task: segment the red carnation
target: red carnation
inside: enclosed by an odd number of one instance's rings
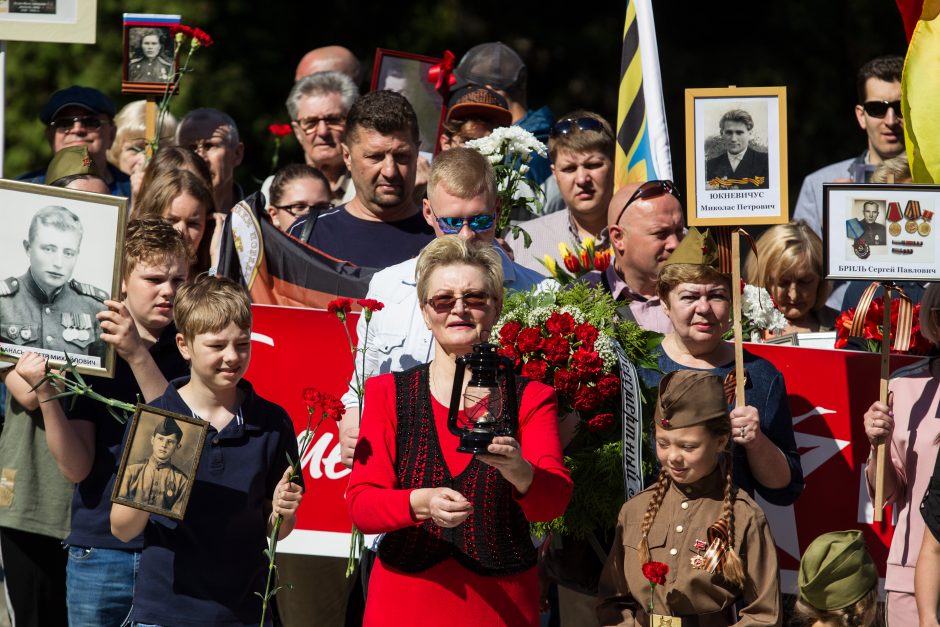
[[[327,304],[327,310],[331,313],[333,313],[345,319],[345,314],[351,313],[352,299],[343,297],[332,300]]]
[[[545,325],[549,332],[553,334],[568,335],[575,329],[575,321],[572,315],[566,312],[553,312],[547,320]]]
[[[283,137],[291,134],[292,129],[290,124],[277,124],[272,123],[268,127],[269,132],[276,137]]]
[[[572,353],[572,362],[571,369],[581,374],[581,380],[588,380],[596,378],[600,375],[603,364],[597,352],[580,348]]]
[[[360,299],[356,301],[363,309],[367,309],[374,312],[384,310],[384,304],[378,300],[372,299]]]
[[[192,33],[193,37],[203,46],[207,47],[212,46],[214,42],[210,35],[201,29],[197,27],[192,29]]]
[[[587,350],[593,350],[595,342],[599,336],[599,332],[597,328],[590,324],[585,323],[576,326],[573,331],[576,339],[581,343],[581,347]]]
[[[170,33],[174,35],[178,33],[182,33],[185,35],[193,36],[193,29],[187,25],[181,24],[174,24],[170,26]]]
[[[308,408],[308,409],[313,410],[319,402],[320,398],[320,393],[317,389],[313,388],[305,388],[303,391],[303,397],[304,401]]]
[[[520,352],[525,353],[530,353],[540,350],[542,343],[542,338],[539,329],[528,327],[521,330],[517,337],[517,345]]]
[[[543,340],[542,349],[546,360],[554,366],[566,365],[571,352],[571,348],[569,342],[565,337],[558,335],[553,335]]]
[[[578,385],[578,379],[576,375],[567,369],[559,369],[554,374],[553,387],[561,394],[569,396],[573,395]]]
[[[616,396],[620,392],[621,386],[619,376],[612,374],[605,375],[598,381],[597,386],[598,390],[602,397],[609,398]]]
[[[514,347],[510,346],[505,346],[505,347],[498,349],[497,353],[502,356],[506,357],[512,361],[516,368],[519,364],[519,356]]]
[[[325,393],[321,393],[321,405],[325,416],[337,422],[341,420],[345,412],[345,407],[339,399],[332,395]]]
[[[593,433],[598,433],[606,430],[614,424],[614,418],[612,413],[601,413],[590,419],[586,424],[588,430]]]
[[[523,365],[521,374],[530,379],[536,381],[541,381],[545,376],[547,368],[547,364],[542,359],[531,359]]]
[[[582,385],[574,397],[573,405],[576,410],[583,411],[592,411],[598,407],[602,400],[597,388],[585,385]]]
[[[512,321],[506,323],[500,328],[499,335],[502,345],[508,345],[514,343],[521,329],[521,325],[518,322]]]
[[[665,577],[669,570],[667,565],[659,562],[652,561],[642,564],[642,571],[645,577],[649,580],[652,585],[665,585],[666,580]]]

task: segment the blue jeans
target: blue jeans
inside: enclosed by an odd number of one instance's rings
[[[130,612],[133,598],[135,579],[138,571],[140,556],[139,551],[69,546],[66,576],[68,613],[70,627],[119,627],[125,624]]]

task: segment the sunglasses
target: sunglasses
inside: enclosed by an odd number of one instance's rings
[[[484,307],[488,304],[491,297],[488,293],[481,291],[468,291],[461,295],[450,293],[438,294],[427,299],[425,303],[432,307],[438,314],[448,313],[453,309],[458,300],[463,301],[465,307],[471,309],[479,309]]]
[[[669,180],[653,180],[642,184],[637,189],[631,196],[619,213],[616,220],[611,224],[619,224],[621,218],[628,207],[634,202],[641,199],[648,199],[670,194],[678,200],[682,200],[678,190],[673,182]]]
[[[893,110],[896,117],[902,118],[901,101],[868,101],[863,104],[863,108],[866,114],[875,118],[881,118],[885,117],[889,108]]]
[[[598,119],[587,117],[579,118],[567,118],[556,123],[552,128],[550,132],[551,137],[568,134],[576,129],[582,131],[589,131],[604,132],[603,124]]]
[[[300,203],[295,203],[287,205],[273,205],[276,209],[285,211],[296,217],[307,215],[312,212],[317,213],[331,209],[335,206],[331,203],[327,202],[323,202],[314,204]]]
[[[434,213],[433,208],[429,208],[443,234],[455,234],[460,232],[465,224],[475,233],[485,232],[493,228],[495,224],[495,216],[490,214],[482,214],[473,216],[469,218],[446,217],[444,218],[439,217]]]
[[[94,116],[73,116],[69,117],[61,117],[55,119],[48,125],[57,131],[66,131],[72,129],[77,122],[87,130],[94,130],[98,129],[102,126],[103,121],[100,117]]]
[[[310,134],[314,132],[318,129],[321,122],[326,124],[329,129],[340,130],[345,128],[346,118],[342,116],[327,116],[325,117],[309,117],[296,120],[295,122],[305,134]]]

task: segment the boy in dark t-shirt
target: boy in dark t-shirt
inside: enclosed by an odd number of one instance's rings
[[[118,504],[111,506],[111,528],[116,537],[127,541],[144,531],[144,545],[131,615],[132,623],[183,626],[234,626],[259,625],[267,564],[264,551],[278,516],[283,516],[278,537],[283,538],[293,530],[303,487],[290,482],[288,459],[298,460],[297,437],[289,417],[282,408],[256,395],[251,385],[242,379],[251,357],[251,308],[245,289],[228,279],[203,276],[182,287],[176,300],[174,315],[178,331],[177,347],[191,365],[191,375],[172,381],[162,396],[148,404],[209,422],[184,519],[177,521]]]
[[[40,402],[48,446],[63,476],[77,484],[72,498],[71,531],[64,541],[68,545],[67,598],[70,625],[121,625],[129,614],[142,541],[140,535],[122,543],[110,534],[110,497],[120,457],[124,426],[114,419],[101,404],[81,396],[67,413],[57,401]],[[163,220],[132,220],[125,241],[122,290],[124,302],[105,301],[109,309],[98,314],[103,340],[116,347],[117,355],[114,379],[89,377],[93,389],[105,397],[132,403],[160,396],[169,379],[184,375],[189,369],[175,345],[176,330],[172,321],[173,300],[180,285],[185,281],[190,261],[190,251],[183,236]],[[16,370],[32,386],[44,375],[45,359],[31,353],[23,356]],[[46,384],[36,390],[41,401],[58,392]]]

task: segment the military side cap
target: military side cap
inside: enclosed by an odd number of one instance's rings
[[[104,114],[113,119],[115,112],[115,107],[113,101],[99,90],[89,87],[74,85],[54,93],[42,108],[40,112],[40,119],[43,123],[48,125],[62,109],[71,106],[83,108],[93,113]]]
[[[173,418],[167,416],[160,422],[158,422],[154,429],[154,434],[167,435],[176,435],[179,442],[182,439],[183,433],[181,429]]]
[[[814,608],[825,611],[830,611],[845,608],[860,600],[876,585],[878,577],[875,565],[866,548],[862,533],[856,530],[825,533],[815,539],[807,549],[800,562],[798,581],[801,597]]]
[[[666,374],[661,380],[659,386],[659,394],[656,404],[654,416],[654,423],[666,429],[676,429],[698,425],[727,415],[728,411],[722,381],[719,377],[704,371],[683,369]]]
[[[709,230],[701,231],[692,226],[685,236],[663,265],[680,264],[703,265],[719,269],[719,255],[717,245]]]
[[[87,174],[100,176],[90,155],[86,144],[65,147],[55,154],[48,166],[45,179],[47,184],[51,184],[62,178],[75,175],[83,175]]]

